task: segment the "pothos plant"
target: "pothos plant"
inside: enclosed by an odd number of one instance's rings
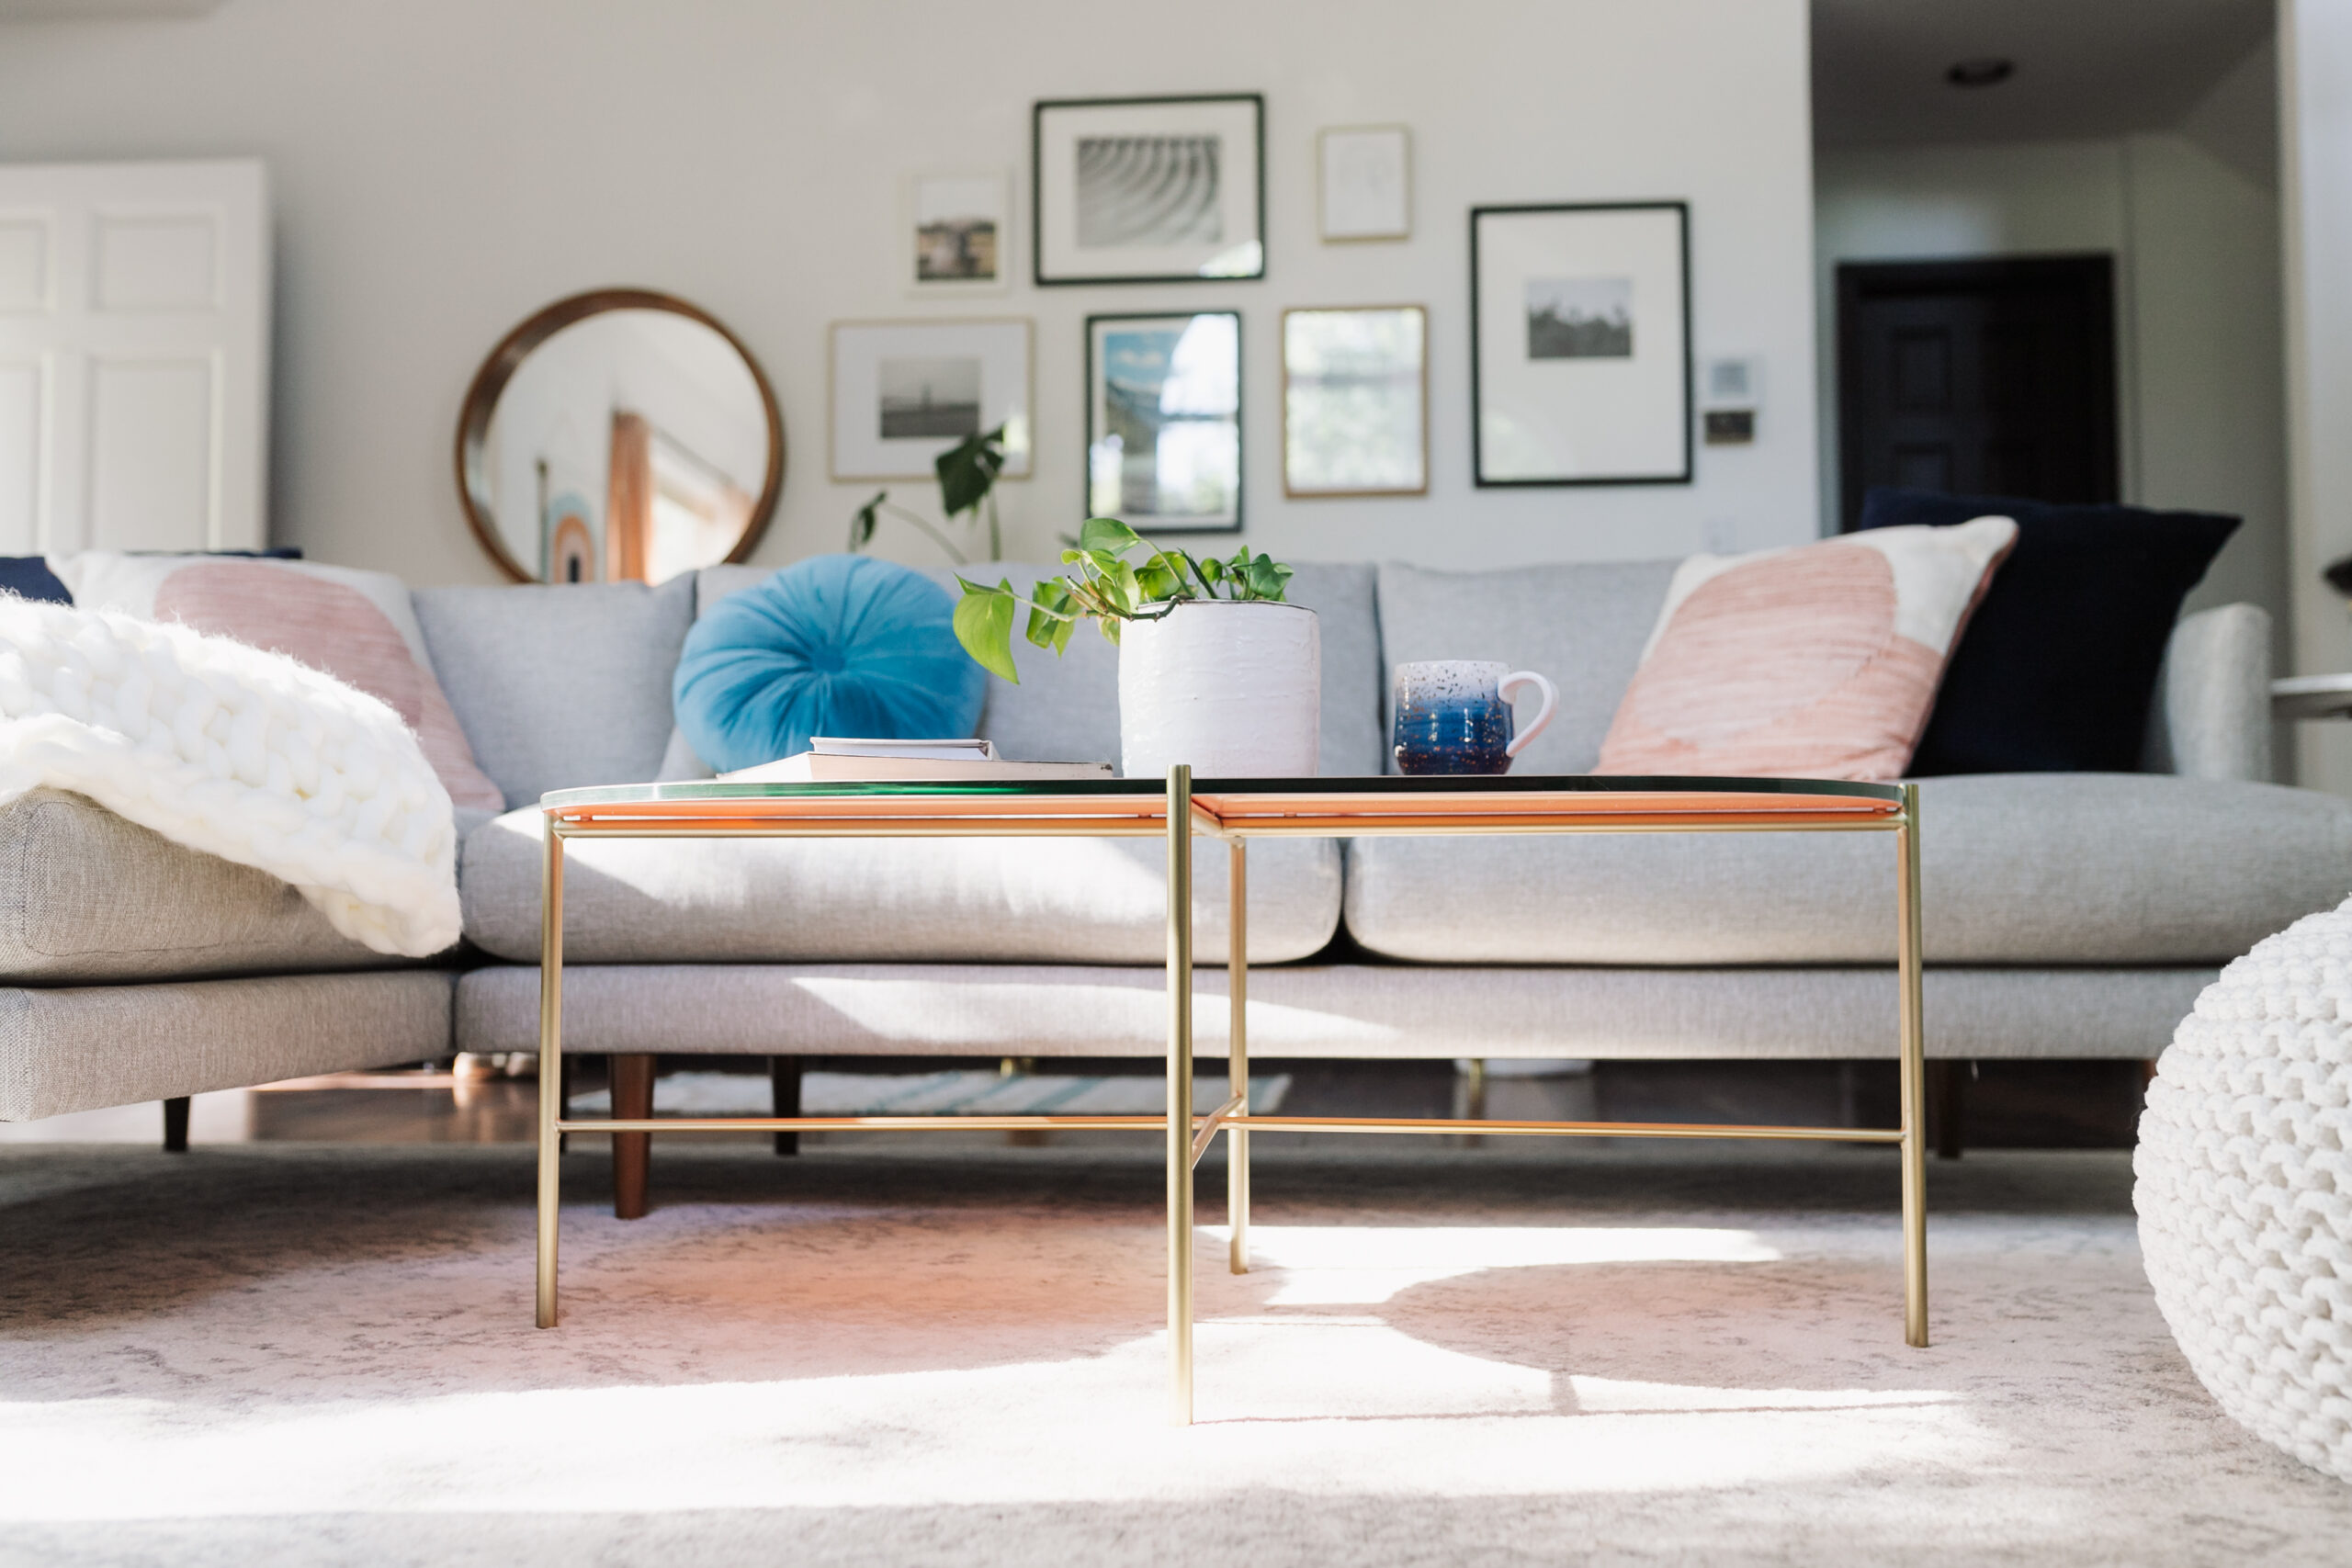
[[[1062,551],[1061,562],[1073,570],[1036,583],[1028,598],[1016,593],[1008,578],[993,588],[957,577],[965,593],[954,611],[953,629],[965,649],[983,668],[1017,684],[1019,679],[1011,653],[1012,629],[1020,609],[1028,609],[1024,635],[1031,644],[1063,653],[1080,620],[1093,620],[1105,639],[1117,646],[1123,623],[1162,618],[1184,603],[1209,600],[1283,603],[1293,569],[1244,547],[1228,559],[1197,558],[1183,550],[1153,545],[1120,520],[1096,516],[1084,523],[1074,547]],[[1126,558],[1138,547],[1148,553],[1135,562]]]
[[[985,511],[989,561],[1001,559],[1001,529],[992,489],[1005,464],[1004,426],[972,435],[941,455],[934,462],[944,513],[951,523],[968,513],[965,526],[968,534]],[[882,513],[910,523],[934,540],[958,567],[969,564],[971,559],[950,536],[922,515],[889,502],[888,490],[879,491],[853,515],[849,537],[850,552],[860,552],[873,538]]]

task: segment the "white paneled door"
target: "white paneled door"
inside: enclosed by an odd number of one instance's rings
[[[197,550],[264,547],[270,299],[267,197],[264,167],[256,161],[0,165],[0,555],[67,555],[80,549]]]

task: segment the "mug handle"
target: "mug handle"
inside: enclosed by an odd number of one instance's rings
[[[1544,728],[1555,715],[1557,705],[1557,692],[1547,677],[1534,671],[1521,671],[1507,674],[1498,682],[1498,694],[1508,702],[1516,688],[1532,682],[1542,691],[1543,704],[1535,718],[1506,747],[1506,757],[1514,758]]]

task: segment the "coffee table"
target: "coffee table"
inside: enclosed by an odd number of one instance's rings
[[[1162,1133],[1166,1152],[1171,1417],[1181,1425],[1193,1417],[1193,1168],[1219,1132],[1228,1140],[1229,1268],[1249,1269],[1250,1137],[1254,1131],[1317,1134],[1433,1134],[1830,1140],[1899,1146],[1906,1343],[1928,1345],[1924,1190],[1924,1097],[1918,805],[1916,786],[1838,781],[1632,776],[1199,779],[1181,765],[1161,781],[650,784],[558,791],[544,796],[543,926],[537,1156],[537,1325],[556,1326],[560,1145],[563,1134],[711,1132],[1094,1129]],[[1894,839],[1901,1125],[1886,1128],[1254,1115],[1248,1109],[1246,917],[1248,842],[1257,838],[1756,831],[1884,832]],[[1084,1115],[570,1118],[560,1100],[563,845],[572,838],[737,837],[1164,837],[1167,850],[1168,1107],[1164,1116]],[[1204,1114],[1193,1104],[1192,868],[1195,835],[1224,840],[1230,863],[1229,1096]]]

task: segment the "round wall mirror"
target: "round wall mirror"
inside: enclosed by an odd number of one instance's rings
[[[492,351],[472,380],[459,420],[456,457],[461,500],[475,535],[502,570],[522,582],[663,581],[684,571],[747,558],[770,519],[783,481],[784,439],[775,392],[748,350],[718,320],[682,299],[648,290],[607,289],[560,299],[522,322]]]

